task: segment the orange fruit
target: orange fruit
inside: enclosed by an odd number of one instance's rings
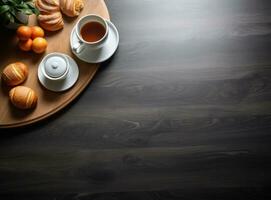
[[[19,41],[18,45],[21,50],[26,51],[30,51],[32,47],[32,39],[27,39],[29,40],[23,40]]]
[[[30,27],[32,28],[32,33],[31,38],[34,39],[38,37],[44,37],[44,31],[41,27],[37,26]]]
[[[47,42],[44,38],[40,37],[38,37],[33,40],[32,49],[35,53],[42,53],[46,50],[47,46]]]
[[[30,27],[26,26],[20,26],[17,30],[17,37],[21,40],[29,40],[27,39],[31,38],[32,33],[32,29]]]

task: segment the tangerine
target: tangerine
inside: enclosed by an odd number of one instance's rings
[[[40,37],[38,37],[34,39],[32,45],[32,50],[36,53],[42,53],[46,50],[47,46],[47,42],[44,38]]]
[[[17,30],[17,37],[21,40],[29,40],[27,39],[31,38],[32,33],[32,29],[30,27],[26,26],[20,26]]]
[[[29,40],[23,40],[19,41],[18,45],[21,50],[26,51],[30,51],[32,47],[32,39],[27,39]]]
[[[30,27],[32,28],[32,33],[31,38],[34,39],[38,37],[44,37],[44,31],[41,27],[37,26]]]

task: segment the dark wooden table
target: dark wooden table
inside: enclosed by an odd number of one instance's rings
[[[249,199],[270,199],[268,191],[271,181],[271,0],[106,0],[113,21],[119,29],[121,39],[118,51],[111,60],[103,64],[95,79],[78,99],[62,112],[41,123],[23,129],[1,130],[0,147],[0,199],[81,199],[131,200],[140,199],[148,200],[183,199]]]

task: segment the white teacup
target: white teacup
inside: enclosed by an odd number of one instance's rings
[[[78,43],[77,43],[71,48],[73,49],[75,53],[79,54],[86,48],[91,48],[96,49],[101,48],[104,44],[107,38],[108,34],[108,25],[106,21],[100,16],[92,14],[84,16],[81,18],[80,18],[75,26],[75,32],[77,36],[79,39]],[[105,33],[102,38],[96,41],[90,42],[84,40],[81,34],[81,30],[84,26],[85,25],[91,22],[96,22],[103,26],[105,30]]]

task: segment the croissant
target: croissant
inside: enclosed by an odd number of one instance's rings
[[[54,12],[60,11],[59,6],[59,0],[36,0],[35,4],[36,6],[39,10],[41,14],[50,14]]]
[[[49,31],[56,31],[63,28],[64,26],[64,24],[61,12],[60,13],[59,0],[36,0],[35,5],[36,3],[36,6],[39,10],[40,11],[40,15],[38,17],[38,21],[40,25],[40,26]]]
[[[82,10],[84,6],[83,0],[60,0],[60,8],[63,13],[68,16],[73,17],[78,16]]]
[[[38,20],[40,25],[41,26],[45,29],[49,31],[56,31],[62,29],[64,26],[63,17],[62,19],[62,14],[59,12],[54,12],[54,13],[47,15],[41,15],[41,14],[38,16]]]

